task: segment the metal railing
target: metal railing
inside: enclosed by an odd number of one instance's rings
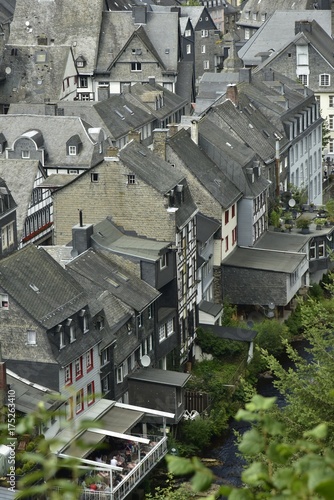
[[[157,464],[167,453],[167,437],[164,437],[159,440],[157,439],[156,444],[152,445],[150,444],[151,449],[149,451],[145,450],[145,455],[135,467],[127,473],[127,474],[118,484],[107,490],[92,490],[84,489],[81,493],[80,500],[123,500],[144,478]]]

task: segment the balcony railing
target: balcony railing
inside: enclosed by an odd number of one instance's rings
[[[156,436],[153,441],[151,441],[147,448],[140,451],[145,454],[135,466],[116,484],[117,473],[112,472],[112,482],[111,486],[100,490],[94,490],[86,488],[83,489],[80,495],[80,500],[122,500],[128,496],[129,494],[144,478],[157,464],[167,453],[167,437],[160,438]],[[96,464],[97,466],[101,466],[101,464]],[[104,475],[109,475],[108,473],[104,473]]]

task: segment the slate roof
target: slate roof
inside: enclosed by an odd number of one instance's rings
[[[3,102],[9,103],[14,101],[19,102],[25,101],[32,103],[44,103],[46,98],[51,102],[57,102],[61,96],[61,91],[65,75],[68,62],[72,57],[71,48],[67,46],[38,46],[34,45],[17,47],[17,56],[11,56],[11,51],[14,46],[7,45],[5,50],[3,64],[11,71],[6,73],[6,79],[2,82],[0,87]],[[37,54],[43,52],[46,56],[46,60],[42,63],[36,63],[35,59]]]
[[[78,276],[84,277],[88,280],[94,280],[106,291],[110,293],[129,307],[139,312],[146,308],[149,304],[160,296],[159,292],[145,282],[134,276],[127,275],[115,265],[106,258],[101,255],[96,253],[91,249],[80,255],[67,266],[73,277],[75,272]],[[130,310],[125,309],[126,313]]]
[[[47,153],[46,166],[51,167],[67,166],[70,168],[88,168],[101,160],[101,158],[97,159],[94,148],[96,144],[89,133],[90,126],[77,116],[55,116],[24,114],[7,114],[5,115],[0,115],[0,130],[5,136],[7,141],[8,147],[12,147],[13,142],[22,134],[31,129],[33,123],[34,129],[40,130],[43,136],[45,149]],[[78,134],[83,144],[80,154],[68,156],[67,151],[66,144],[70,137]]]
[[[11,20],[13,16],[15,8],[16,0],[6,0],[0,2],[0,23],[2,23],[7,22]]]
[[[44,360],[39,362],[33,361],[27,361],[8,359],[6,361],[6,367],[10,370],[14,372],[19,376],[33,383],[38,384],[43,383],[43,386],[54,391],[59,391],[59,365],[56,363],[51,363]]]
[[[254,247],[257,248],[272,250],[292,252],[300,252],[309,240],[309,238],[307,235],[287,233],[279,233],[271,231],[266,231],[262,237],[255,243]]]
[[[30,207],[32,191],[33,191],[34,183],[38,171],[45,175],[40,165],[38,160],[20,159],[16,160],[0,159],[0,177],[4,179],[17,205],[16,213],[17,223],[17,231],[18,241],[21,241],[25,221],[28,214],[28,208]]]
[[[292,253],[287,251],[283,252],[277,252],[269,250],[252,248],[243,248],[239,247],[223,261],[223,266],[244,268],[249,269],[257,269],[263,271],[270,271],[289,274],[294,272],[296,269],[302,262],[305,258],[305,254],[300,254]]]
[[[184,373],[168,370],[163,370],[155,368],[144,368],[146,369],[139,370],[129,376],[128,375],[128,379],[136,380],[144,382],[153,383],[178,387],[183,387],[192,375]]]
[[[110,219],[105,219],[94,226],[94,232],[91,238],[100,248],[111,250],[114,253],[135,257],[139,259],[154,262],[158,260],[165,249],[172,244],[168,243],[137,236],[133,236],[126,234],[116,227]]]
[[[87,62],[83,72],[91,73],[95,69],[98,45],[100,33],[102,13],[104,5],[104,0],[80,0],[80,9],[76,2],[71,2],[59,1],[55,2],[35,0],[16,0],[15,15],[11,25],[9,43],[18,46],[28,46],[37,45],[37,36],[45,34],[49,40],[53,39],[55,46],[67,45],[72,49],[75,60],[78,56],[83,56]],[[26,21],[29,21],[30,30],[26,28]]]
[[[189,61],[184,61],[180,60],[178,63],[178,75],[177,80],[175,86],[175,93],[188,102],[188,112],[190,108],[190,103],[196,99],[193,94],[194,90],[193,91],[194,83],[193,85],[194,77],[194,66],[193,62]]]
[[[266,14],[267,18],[276,11],[300,11],[311,10],[315,11],[314,6],[314,0],[275,0],[275,3],[271,0],[264,0],[260,3],[256,0],[248,0],[243,5],[241,15],[236,24],[239,25],[253,27],[260,27],[263,22],[261,20],[261,14]],[[253,20],[252,13],[257,12],[257,20]],[[246,18],[246,14],[247,10],[251,12],[249,19]]]
[[[78,356],[79,353],[84,353],[86,352],[101,342],[102,332],[91,327],[89,334],[82,335],[78,346],[75,341],[66,346],[66,348],[59,351],[58,345],[53,347],[55,358],[60,366],[64,367],[75,360]],[[103,334],[105,337],[108,333],[104,331]],[[108,343],[109,345],[113,339],[110,339]],[[102,307],[98,310],[101,311]]]
[[[158,13],[147,11],[147,24],[141,27],[140,33],[144,31],[145,42],[161,60],[164,68],[175,71],[177,70],[178,50],[178,16],[177,12],[172,12]],[[111,12],[103,12],[97,67],[98,72],[108,71],[108,69],[132,35],[139,28],[134,23],[133,12],[121,11],[113,11]],[[164,26],[164,36],[161,36],[161,26]],[[166,49],[169,49],[169,53],[166,53]]]
[[[230,206],[238,200],[241,196],[239,189],[228,179],[222,170],[217,167],[211,160],[191,139],[189,133],[184,129],[182,129],[167,140],[169,145],[186,166],[198,180],[221,205],[224,209]]]
[[[261,27],[243,46],[238,53],[239,56],[243,61],[245,65],[253,65],[258,66],[261,62],[261,57],[256,54],[273,50],[273,56],[290,42],[295,36],[295,21],[316,21],[330,37],[331,33],[331,12],[327,10],[316,10],[302,10],[298,11],[294,10],[282,11],[278,10],[273,13]],[[322,46],[326,44],[322,43]]]
[[[210,238],[218,231],[221,226],[221,223],[212,218],[208,217],[203,214],[199,212],[197,215],[197,234],[196,232],[198,242],[203,243],[207,242],[209,238]]]
[[[216,316],[223,310],[223,304],[219,304],[203,300],[202,300],[198,306],[199,310],[210,315],[215,317]]]
[[[187,103],[186,99],[172,92],[158,84],[151,85],[146,83],[138,83],[131,86],[130,92],[124,95],[125,100],[134,104],[140,106],[157,119],[163,120],[177,110],[181,110]],[[163,92],[163,105],[157,109],[155,109],[155,105],[147,102],[145,102],[145,95],[153,91],[159,91]]]
[[[15,301],[43,327],[49,329],[63,321],[87,305],[87,297],[81,286],[42,249],[38,249],[33,245],[29,245],[0,261],[0,284]]]
[[[225,94],[228,85],[240,82],[239,81],[239,71],[234,73],[225,73],[223,70],[221,73],[215,73],[205,72],[202,76],[199,83],[199,89],[198,94],[196,98],[196,104],[195,108],[196,114],[201,114],[207,109],[221,96]]]
[[[10,190],[7,185],[6,181],[1,177],[0,176],[0,197],[5,198],[7,198],[3,204],[0,213],[0,218],[8,214],[6,213],[13,211],[14,208],[17,208],[17,203],[16,203]],[[0,175],[1,176],[1,172]]]

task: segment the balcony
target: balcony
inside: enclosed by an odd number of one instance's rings
[[[124,500],[134,488],[141,483],[145,477],[167,453],[167,437],[149,436],[149,439],[139,438],[148,442],[138,450],[136,462],[132,464],[130,469],[126,469],[122,467],[115,467],[110,465],[83,459],[82,462],[86,466],[91,465],[91,470],[87,477],[89,478],[92,474],[96,477],[100,477],[100,482],[96,480],[96,490],[84,486],[80,495],[80,500]],[[137,435],[132,437],[134,440],[138,439]],[[63,455],[64,459],[68,456]]]

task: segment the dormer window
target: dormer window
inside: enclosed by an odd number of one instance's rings
[[[0,294],[0,309],[4,310],[8,310],[9,309],[9,305],[8,296],[7,294]]]
[[[76,60],[76,64],[77,68],[82,68],[86,66],[86,60],[83,56],[79,56]]]
[[[38,63],[45,63],[47,58],[46,53],[45,51],[40,51],[35,53],[35,62]]]
[[[21,155],[23,160],[24,159],[29,159],[30,157],[30,151],[28,150],[22,150]]]
[[[36,331],[32,330],[28,330],[27,333],[27,345],[36,345]]]
[[[80,152],[82,145],[81,139],[80,139],[79,135],[74,135],[67,141],[66,145],[67,151],[67,155],[73,156],[77,156]]]

